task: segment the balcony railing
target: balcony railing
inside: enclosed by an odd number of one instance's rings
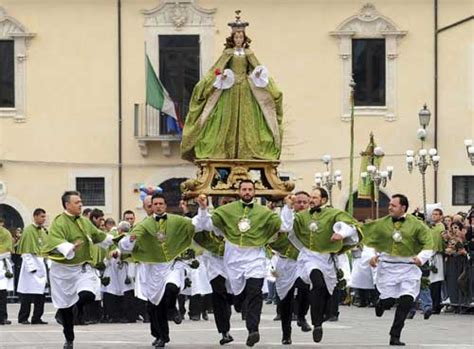
[[[147,156],[148,153],[147,142],[160,142],[161,144],[164,155],[169,156],[171,153],[171,147],[170,142],[179,142],[181,139],[180,135],[174,130],[169,128],[167,121],[167,116],[156,109],[146,104],[134,104],[134,136],[138,141],[141,152],[143,156]]]

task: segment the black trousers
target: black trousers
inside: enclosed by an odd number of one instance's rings
[[[390,336],[393,337],[400,338],[402,329],[403,329],[405,321],[414,301],[413,297],[408,295],[403,295],[399,298],[397,307],[391,329],[390,330]],[[380,303],[385,310],[389,309],[394,305],[396,300],[393,298],[389,298],[385,299],[381,299]]]
[[[75,336],[74,335],[74,307],[76,306],[79,314],[83,314],[85,305],[94,302],[96,296],[91,292],[87,291],[83,291],[78,294],[79,298],[78,302],[74,305],[68,308],[59,309],[59,312],[62,319],[63,333],[65,337],[66,341],[70,341],[70,342],[74,341]]]
[[[175,284],[168,283],[165,287],[165,291],[163,296],[159,304],[155,305],[148,301],[147,304],[147,308],[150,318],[150,328],[152,336],[158,339],[161,339],[167,342],[171,339],[169,337],[168,314],[169,308],[174,309],[176,302],[177,297],[179,293],[179,289]]]
[[[230,332],[231,302],[231,295],[227,293],[227,290],[225,285],[226,279],[220,275],[210,281],[212,289],[212,303],[215,321],[218,332],[222,334]]]
[[[122,318],[123,310],[123,296],[120,296],[109,293],[104,292],[103,295],[104,318],[113,322],[118,322]]]
[[[439,281],[430,284],[430,289],[432,301],[433,309],[435,313],[439,313],[440,312],[442,307],[441,304],[442,299],[441,294],[442,285],[443,281]]]
[[[313,326],[318,327],[322,325],[323,321],[327,318],[327,314],[330,314],[331,310],[331,296],[327,289],[325,281],[322,273],[319,269],[315,269],[311,271],[310,277],[312,284],[312,288],[310,292],[311,318]]]
[[[235,297],[235,305],[236,309],[241,309],[244,304],[246,305],[245,318],[246,322],[246,326],[249,333],[254,332],[258,332],[258,328],[260,321],[261,314],[263,305],[263,300],[262,289],[264,278],[250,278],[246,280],[246,284],[243,292]]]
[[[295,306],[296,308],[295,312],[299,320],[304,319],[308,312],[310,305],[310,285],[303,282],[301,278],[298,278],[295,283],[296,291],[297,289],[296,302]]]
[[[103,316],[103,311],[102,302],[100,301],[92,301],[94,302],[87,303],[84,307],[84,320],[92,323],[96,323],[100,322]]]
[[[18,322],[23,322],[28,320],[30,315],[31,305],[33,302],[34,306],[32,322],[36,322],[41,321],[41,318],[44,312],[45,294],[20,294],[20,301],[21,303],[18,316]]]
[[[134,290],[132,289],[133,290],[125,291],[122,300],[123,301],[122,306],[122,315],[121,313],[122,318],[128,321],[129,322],[136,322],[138,314],[138,311],[136,305],[136,299],[134,294]]]
[[[142,317],[144,322],[148,322],[149,320],[149,313],[147,307],[147,301],[145,301],[137,297],[135,297],[134,300],[136,313]]]
[[[8,319],[7,306],[7,290],[0,290],[0,321],[6,320]]]
[[[288,292],[285,298],[281,299],[277,307],[279,311],[281,319],[281,323],[283,338],[287,338],[291,337],[291,324],[294,306],[294,298],[295,286],[293,286]]]

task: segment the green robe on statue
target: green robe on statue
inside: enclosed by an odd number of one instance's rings
[[[282,129],[282,94],[271,79],[266,87],[262,88],[256,87],[248,76],[259,63],[251,49],[245,49],[245,54],[241,56],[234,55],[234,49],[225,49],[216,63],[194,88],[182,135],[181,154],[183,159],[191,161],[195,159],[251,159],[274,160],[279,159],[281,151]],[[235,78],[235,84],[228,89],[219,90],[212,86],[216,78],[215,71],[217,68],[222,72],[228,68],[233,71]]]
[[[240,247],[264,247],[280,229],[281,222],[279,216],[266,207],[255,203],[252,208],[244,208],[242,201],[237,201],[218,207],[214,212],[212,216],[213,225],[221,231],[229,242]],[[239,222],[242,218],[247,218],[250,223],[250,229],[242,233],[239,229]]]
[[[54,261],[62,264],[73,265],[81,264],[87,262],[92,263],[94,260],[94,252],[92,246],[103,241],[107,237],[106,233],[102,232],[93,225],[90,220],[82,216],[77,217],[71,216],[63,212],[55,218],[51,225],[46,243],[42,249],[42,254]],[[74,256],[71,260],[67,260],[56,248],[62,243],[67,242],[74,244],[77,240],[81,240],[83,243],[75,252]]]
[[[40,255],[42,246],[45,244],[48,237],[48,235],[44,228],[33,225],[35,224],[31,224],[25,228],[21,236],[17,250],[17,254],[23,254],[28,253],[26,254]]]
[[[384,252],[393,256],[408,257],[413,257],[423,250],[433,250],[433,239],[428,227],[420,220],[411,214],[407,214],[404,222],[392,222],[392,218],[388,216],[364,224],[362,228],[364,235],[364,244],[375,249],[378,252]],[[396,241],[393,237],[395,231],[398,231],[401,235],[400,241]]]
[[[191,219],[176,215],[167,213],[167,218],[163,223],[157,222],[153,216],[149,216],[133,228],[131,234],[136,236],[136,241],[132,253],[133,260],[146,263],[165,263],[173,260],[191,246],[192,241],[195,231],[195,229]],[[163,238],[159,239],[160,230],[163,229]]]

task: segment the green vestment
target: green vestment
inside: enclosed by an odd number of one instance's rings
[[[438,223],[430,229],[431,235],[432,233],[433,245],[433,251],[441,253],[444,252],[445,248],[445,244],[444,240],[442,236],[442,233],[446,230],[444,225],[442,223]]]
[[[275,251],[276,251],[282,256],[296,261],[299,254],[299,250],[292,244],[288,238],[288,237],[287,233],[279,233],[277,239],[269,244],[270,248]]]
[[[248,75],[259,63],[252,51],[246,48],[244,56],[234,55],[234,49],[226,49],[216,63],[194,88],[183,132],[181,147],[181,155],[183,159],[189,160],[210,158],[219,159],[253,159],[274,160],[280,158],[282,133],[282,94],[271,79],[265,88],[258,88],[249,81]],[[235,82],[233,86],[224,90],[217,90],[212,86],[216,78],[214,70],[218,69],[223,72],[225,68],[230,68],[235,76]]]
[[[152,263],[164,263],[172,261],[188,248],[191,246],[192,240],[194,235],[195,229],[191,219],[184,217],[167,213],[167,219],[157,222],[153,216],[148,217],[133,228],[131,234],[136,236],[136,241],[132,253],[132,259],[139,262]]]
[[[98,229],[86,218],[82,216],[76,217],[63,213],[55,217],[51,225],[46,243],[42,249],[42,254],[51,259],[59,263],[71,265],[81,264],[87,262],[92,263],[94,259],[94,252],[92,248],[94,244],[102,242],[108,235]],[[77,240],[81,240],[83,243],[75,252],[74,258],[68,260],[56,249],[61,243],[68,242],[74,244]]]
[[[17,254],[29,254],[40,255],[42,246],[45,244],[48,237],[46,230],[42,227],[38,227],[33,224],[31,224],[25,228],[21,236],[17,250]]]
[[[225,242],[223,238],[219,236],[219,237],[214,234],[210,232],[204,231],[195,233],[194,240],[199,246],[215,255],[220,256],[224,255],[225,246]]]
[[[330,207],[324,207],[318,212],[310,213],[310,210],[301,211],[295,214],[293,229],[298,240],[309,250],[321,253],[335,253],[340,254],[352,248],[354,246],[344,245],[343,241],[331,241],[331,238],[334,233],[333,228],[334,224],[339,221],[355,226],[359,235],[359,241],[363,239],[359,231],[357,223],[355,219],[347,213],[341,210]]]
[[[2,254],[8,252],[13,252],[13,238],[11,234],[6,228],[2,227],[0,227],[0,254]]]
[[[422,221],[410,214],[407,214],[403,222],[393,222],[391,217],[387,216],[371,222],[365,223],[362,228],[364,235],[364,244],[375,249],[378,252],[384,252],[393,256],[408,257],[413,257],[423,250],[433,250],[433,240],[429,229]],[[393,236],[395,231],[398,231],[401,236],[401,240],[396,242]]]
[[[279,216],[266,207],[255,203],[252,208],[244,208],[242,201],[236,201],[219,207],[213,212],[212,219],[213,225],[221,231],[229,242],[240,247],[264,247],[270,240],[280,229],[281,222]],[[247,219],[251,225],[247,231],[243,232],[239,231],[239,222],[243,219]]]

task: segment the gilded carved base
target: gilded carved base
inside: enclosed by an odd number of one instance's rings
[[[198,168],[196,179],[189,179],[181,184],[181,189],[185,200],[197,197],[201,193],[210,196],[236,196],[238,193],[239,182],[244,179],[250,179],[255,182],[256,192],[256,196],[262,196],[274,201],[280,200],[290,193],[294,189],[295,185],[290,181],[282,181],[278,176],[277,168],[280,162],[278,161],[252,160],[226,159],[207,159],[203,160],[196,160],[195,163]]]

